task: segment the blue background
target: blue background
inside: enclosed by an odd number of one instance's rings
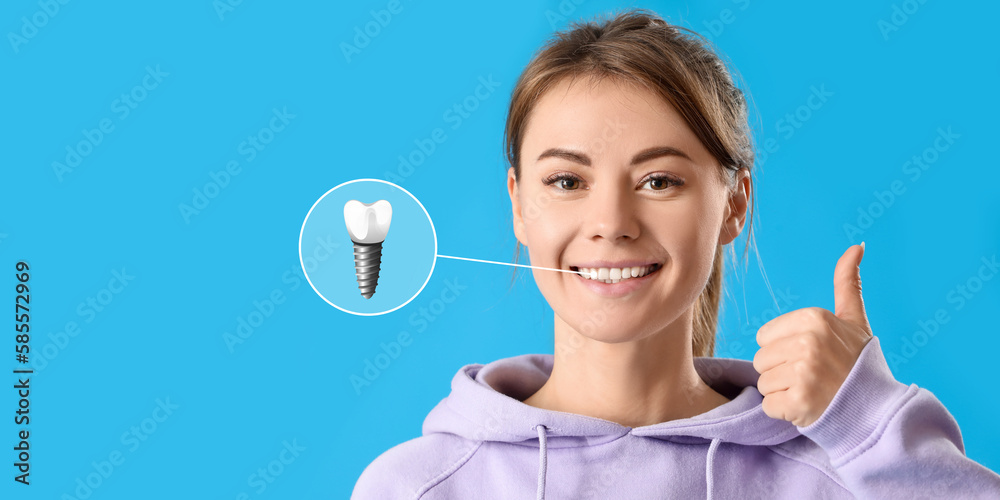
[[[381,314],[396,309],[415,298],[431,277],[435,259],[435,235],[430,219],[419,201],[396,186],[377,180],[361,180],[342,185],[323,195],[309,213],[304,223],[300,247],[305,273],[313,288],[329,302],[345,311],[365,315]],[[346,228],[344,206],[347,201],[353,199],[369,205],[379,200],[387,200],[392,208],[390,225],[381,249],[379,276],[374,295],[366,300],[361,294],[357,282],[353,243]]]
[[[48,20],[37,0],[15,0],[0,5],[0,23],[8,43],[34,15],[45,21],[25,43],[0,46],[2,101],[0,260],[7,304],[14,302],[14,263],[31,262],[32,350],[31,412],[32,487],[15,484],[11,465],[3,465],[3,498],[66,498],[116,450],[122,457],[90,498],[347,498],[363,468],[386,449],[419,435],[424,415],[450,391],[450,379],[461,366],[531,352],[552,352],[551,312],[525,269],[510,287],[513,267],[440,259],[424,291],[403,309],[377,317],[354,317],[326,304],[304,281],[296,247],[304,216],[322,193],[345,181],[367,177],[393,180],[421,200],[434,222],[441,254],[511,262],[514,246],[501,143],[508,96],[522,68],[555,28],[620,7],[643,6],[711,36],[741,74],[756,106],[757,143],[772,139],[772,150],[756,172],[758,255],[742,256],[743,236],[735,242],[740,266],[730,269],[717,355],[753,359],[755,329],[776,313],[813,305],[833,309],[832,276],[836,261],[851,244],[867,241],[862,273],[868,316],[898,380],[932,390],[960,423],[968,457],[1000,471],[999,400],[986,394],[1000,348],[996,317],[1000,280],[989,280],[959,303],[956,294],[1000,248],[995,146],[1000,64],[994,49],[997,4],[930,1],[884,37],[878,22],[891,22],[895,1],[824,3],[735,1],[618,3],[605,1],[452,3],[406,2],[350,59],[342,51],[388,2],[381,0],[332,5],[309,2],[245,2],[220,16],[211,2],[69,2]],[[16,428],[9,419],[17,404],[9,371],[0,390],[0,462],[10,464]],[[916,180],[904,170],[905,162],[933,147],[939,126],[959,135]],[[52,166],[103,122],[112,127],[73,170],[57,175]],[[270,312],[248,338],[230,350],[222,337],[256,309]],[[789,129],[786,116],[805,107],[814,86],[833,94],[798,127]],[[949,319],[926,344],[907,352],[921,326],[943,308]],[[397,354],[360,392],[350,382],[384,351]],[[288,442],[298,453],[266,482],[253,475],[277,462]],[[142,84],[149,67],[162,73],[135,92],[134,109],[122,107],[121,95]],[[848,237],[844,224],[858,224],[859,211],[877,215],[858,237]],[[10,317],[1,344],[8,370],[15,367]],[[906,189],[889,203],[878,200],[896,181]],[[261,149],[249,145],[250,136],[273,138]],[[277,110],[288,123],[267,133]],[[122,440],[135,427],[147,438],[141,441]],[[410,343],[392,350],[404,331]],[[181,205],[202,206],[184,217]],[[226,186],[204,192],[214,178]],[[475,107],[462,116],[454,105]],[[401,165],[400,157],[423,160]]]

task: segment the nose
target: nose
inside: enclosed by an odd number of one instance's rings
[[[636,212],[636,205],[633,191],[627,186],[605,182],[603,186],[596,186],[591,189],[591,194],[588,198],[585,216],[585,230],[591,239],[604,239],[613,243],[638,238],[640,229]]]

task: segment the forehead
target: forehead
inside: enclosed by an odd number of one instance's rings
[[[637,151],[648,147],[665,145],[684,150],[696,163],[711,162],[711,156],[674,107],[659,95],[648,89],[612,78],[596,79],[584,76],[573,79],[564,78],[544,93],[532,109],[525,131],[522,147],[528,161],[533,161],[540,151],[550,147],[571,147],[596,156],[630,157]]]

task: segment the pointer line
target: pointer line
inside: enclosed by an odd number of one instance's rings
[[[575,274],[579,274],[579,272],[575,271],[543,267],[509,263],[483,260],[451,256],[438,254],[437,257],[478,262],[511,266],[557,271]]]

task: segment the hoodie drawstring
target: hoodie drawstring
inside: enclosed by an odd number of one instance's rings
[[[714,438],[711,443],[707,452],[706,469],[707,495],[707,500],[712,500],[713,496],[713,475],[712,471],[713,469],[714,455],[721,441],[721,438]]]
[[[547,458],[546,427],[543,425],[537,425],[536,428],[539,438],[539,448],[540,452],[539,459],[539,468],[537,488],[537,500],[544,500],[545,494],[545,485]]]

